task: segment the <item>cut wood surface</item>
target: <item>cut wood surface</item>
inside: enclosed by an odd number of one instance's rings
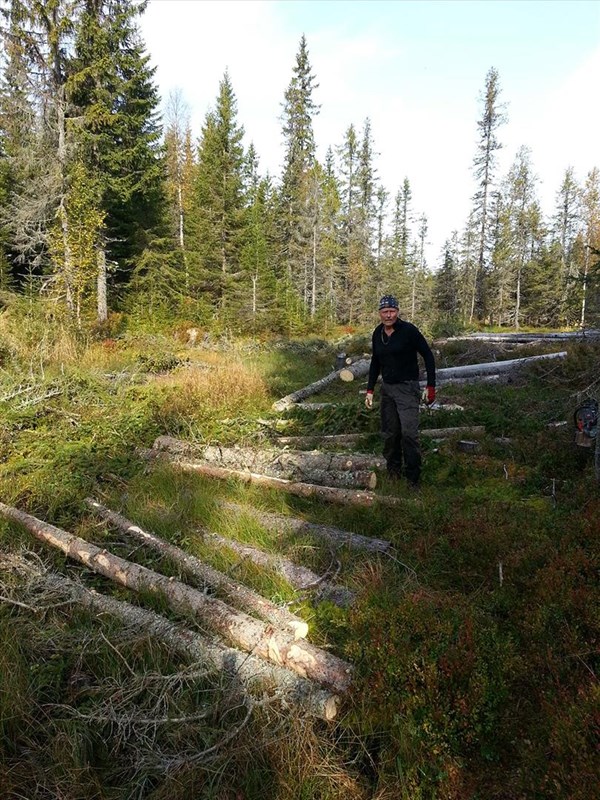
[[[283,577],[295,588],[301,590],[309,590],[318,589],[321,598],[330,600],[340,606],[348,606],[354,601],[354,594],[345,587],[333,584],[324,576],[320,576],[311,570],[295,563],[279,555],[269,553],[254,547],[208,531],[202,531],[205,538],[217,547],[231,550],[243,559],[247,559],[256,565],[272,569]]]
[[[342,381],[346,382],[350,382],[359,377],[362,377],[368,374],[370,366],[370,358],[368,359],[361,359],[344,368],[339,371],[339,376]]]
[[[99,614],[113,616],[125,625],[141,632],[145,636],[160,640],[166,644],[171,652],[195,662],[208,664],[234,687],[240,687],[246,692],[258,692],[276,697],[285,705],[292,705],[307,715],[330,721],[338,714],[339,697],[287,669],[205,637],[187,627],[174,623],[157,613],[105,595],[58,574],[46,573],[39,581],[41,586],[60,593],[81,606]]]
[[[229,469],[202,462],[190,462],[179,459],[171,462],[182,470],[196,472],[203,475],[220,479],[233,479],[248,483],[252,483],[266,487],[280,489],[294,495],[321,500],[343,505],[356,505],[369,507],[378,503],[390,507],[398,507],[402,505],[402,501],[398,498],[373,493],[365,491],[355,491],[286,480],[248,472]],[[139,450],[140,455],[144,457],[147,451]],[[149,451],[152,457],[156,451]]]
[[[370,470],[386,466],[384,460],[376,456],[361,454],[347,454],[325,453],[317,451],[299,451],[241,447],[200,446],[162,435],[155,440],[153,448],[166,451],[177,456],[188,453],[198,455],[202,461],[237,470],[245,469],[249,471],[269,476],[341,488],[375,488],[377,481],[376,475]]]
[[[304,638],[308,633],[308,624],[303,620],[286,609],[278,606],[242,584],[237,582],[178,547],[163,540],[154,534],[144,530],[123,516],[88,497],[86,503],[90,509],[119,530],[127,534],[170,559],[201,580],[205,586],[220,591],[236,608],[240,605],[244,610],[251,611],[278,627],[291,630],[295,638]]]
[[[143,590],[162,595],[174,610],[194,614],[235,646],[278,664],[286,666],[304,677],[308,677],[337,692],[343,692],[349,687],[352,669],[350,665],[303,640],[294,640],[292,636],[278,631],[243,612],[237,612],[219,599],[208,597],[201,592],[173,579],[121,558],[78,537],[10,506],[0,503],[0,514],[22,525],[39,539],[53,546],[94,571],[136,592]]]
[[[324,541],[329,545],[337,548],[345,546],[358,550],[383,553],[388,552],[392,549],[391,542],[384,540],[365,536],[331,526],[308,522],[304,520],[272,512],[261,511],[251,507],[241,505],[227,501],[218,501],[220,506],[237,514],[245,514],[253,518],[268,529],[277,531],[282,536],[293,534],[308,534]]]
[[[448,438],[457,435],[485,433],[485,426],[458,426],[456,427],[429,429],[420,428],[420,435],[423,436],[433,438]]]
[[[289,394],[272,404],[273,411],[284,411],[294,406],[298,402],[306,398],[323,390],[337,378],[339,374],[339,370],[335,370],[324,377],[313,383],[297,390]]]

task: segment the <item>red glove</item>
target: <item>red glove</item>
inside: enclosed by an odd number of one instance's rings
[[[430,405],[434,403],[436,395],[436,392],[435,387],[431,386],[427,386],[426,388],[427,398],[427,404]]]

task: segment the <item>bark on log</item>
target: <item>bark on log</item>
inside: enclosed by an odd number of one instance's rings
[[[170,462],[186,471],[191,471],[211,477],[222,479],[234,479],[267,487],[281,489],[295,495],[307,498],[313,498],[343,505],[356,505],[370,507],[378,503],[388,507],[398,507],[403,504],[399,498],[380,495],[365,491],[354,491],[291,481],[248,472],[234,470],[200,462],[189,462],[180,460]],[[143,451],[139,451],[140,455],[144,455]]]
[[[337,692],[344,692],[350,686],[352,668],[349,664],[303,640],[296,640],[241,612],[236,612],[220,600],[211,598],[184,584],[107,552],[74,535],[42,521],[13,507],[0,503],[0,514],[24,526],[39,539],[56,547],[70,557],[98,573],[134,591],[146,590],[161,595],[176,610],[196,614],[216,631],[238,647],[280,665],[284,665],[301,675],[309,678]]]
[[[297,402],[321,391],[334,381],[335,381],[339,374],[339,370],[335,370],[319,380],[311,384],[301,388],[289,394],[272,404],[273,411],[284,411],[294,406]]]
[[[194,454],[204,461],[228,468],[243,469],[277,478],[282,478],[341,488],[365,488],[374,489],[377,482],[377,476],[369,470],[385,466],[384,460],[374,456],[357,454],[350,456],[342,454],[233,447],[203,446],[193,445],[171,437],[161,436],[154,441],[153,449],[164,450],[177,456],[184,454]]]
[[[491,362],[447,368],[436,369],[436,381],[440,381],[469,376],[491,374],[499,374],[521,368],[537,361],[565,357],[567,354],[565,350],[560,352],[526,357],[525,358]],[[348,375],[341,376],[344,370],[340,370],[340,379],[349,381],[367,374],[369,369],[369,362],[365,360],[352,365],[348,370]],[[357,367],[356,371],[351,371],[352,367]],[[359,370],[357,365],[361,365]]]
[[[251,516],[268,529],[275,530],[282,535],[293,534],[308,534],[324,541],[336,548],[344,546],[363,551],[379,553],[389,552],[392,548],[391,542],[379,539],[368,537],[331,526],[317,524],[275,513],[262,511],[227,501],[219,501],[219,505],[228,511],[238,514],[246,514]]]
[[[312,447],[325,445],[346,446],[352,446],[363,440],[368,434],[345,434],[316,436],[281,436],[276,439],[276,444],[285,446]]]
[[[272,569],[286,579],[294,588],[304,591],[318,589],[320,598],[330,600],[336,604],[344,607],[350,605],[354,599],[354,594],[345,587],[330,583],[325,576],[320,576],[313,571],[279,556],[219,535],[208,531],[201,531],[206,539],[219,548],[230,549],[243,559],[247,559],[256,565]]]
[[[513,343],[550,342],[568,340],[573,340],[577,341],[589,338],[596,338],[600,336],[600,330],[592,329],[583,331],[544,333],[499,333],[491,334],[479,333],[436,340],[436,344],[440,344],[455,341],[478,341],[494,343],[499,343],[508,342]]]
[[[108,614],[119,620],[125,625],[141,630],[146,635],[163,641],[171,651],[194,662],[208,663],[232,684],[238,684],[244,692],[260,692],[274,695],[286,706],[293,705],[306,714],[329,721],[333,720],[337,714],[340,698],[291,671],[254,656],[206,639],[190,629],[174,623],[157,613],[105,595],[87,588],[68,578],[55,574],[46,574],[40,582],[52,590],[57,590],[83,607],[99,614]]]
[[[295,639],[307,637],[309,624],[286,609],[279,607],[262,596],[201,561],[196,557],[144,530],[126,518],[88,497],[86,503],[90,509],[119,530],[131,536],[142,543],[169,558],[188,572],[201,580],[206,586],[221,592],[236,608],[239,604],[247,611],[251,611],[277,627],[290,630]]]
[[[313,473],[328,472],[361,471],[385,467],[385,460],[381,457],[368,454],[355,453],[349,454],[331,452],[292,450],[240,447],[200,446],[167,436],[159,436],[152,445],[154,449],[165,450],[175,455],[196,455],[204,461],[235,469],[244,468],[276,477],[311,477]]]
[[[339,375],[340,379],[345,382],[350,382],[357,378],[362,377],[368,374],[370,366],[370,359],[361,359],[339,371]]]
[[[436,438],[446,438],[458,435],[480,433],[485,433],[485,426],[457,426],[457,427],[430,429],[420,429],[420,435],[425,437]]]

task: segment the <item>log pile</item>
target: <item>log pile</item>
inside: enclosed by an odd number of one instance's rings
[[[266,623],[241,611],[182,582],[122,558],[79,537],[10,506],[0,503],[0,515],[21,525],[43,542],[56,548],[93,571],[135,592],[147,592],[160,595],[173,610],[193,616],[202,627],[223,638],[229,645],[276,666],[268,669],[268,676],[286,689],[286,694],[296,694],[312,712],[330,720],[335,714],[338,702],[333,695],[347,691],[351,683],[352,666],[337,657],[297,637],[297,631],[282,630],[273,623]],[[154,619],[154,627],[168,632],[162,635],[180,640],[179,648],[186,646],[209,655],[212,662],[225,661],[226,655],[222,645],[215,647],[185,632],[179,635],[171,623],[150,612],[136,612],[144,620]],[[135,535],[137,539],[172,555],[168,545],[91,499],[89,505],[121,530]],[[109,599],[99,600],[95,593],[87,599],[103,607],[119,608]],[[315,682],[321,690],[299,679]],[[238,663],[250,656],[235,656]],[[187,557],[186,566],[197,566]],[[286,677],[290,669],[297,677]]]
[[[243,470],[275,478],[341,488],[375,488],[378,479],[372,470],[385,467],[383,458],[367,455],[356,454],[348,455],[331,453],[249,448],[241,447],[199,446],[166,436],[156,438],[153,446],[154,450],[165,451],[176,457],[187,455],[196,456],[205,463],[239,471]]]

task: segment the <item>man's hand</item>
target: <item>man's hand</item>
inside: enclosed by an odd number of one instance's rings
[[[373,406],[373,392],[368,390],[365,399],[365,405],[367,409],[371,410]]]
[[[435,387],[431,386],[427,386],[426,389],[426,396],[427,404],[430,405],[434,403],[436,396],[436,392]]]

